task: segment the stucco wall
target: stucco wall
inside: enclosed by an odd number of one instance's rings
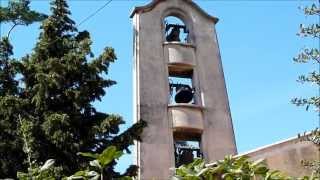
[[[265,159],[266,162],[269,168],[276,170],[280,170],[288,175],[295,177],[300,177],[304,175],[310,175],[311,170],[304,168],[301,164],[301,160],[312,160],[319,159],[320,155],[318,149],[313,143],[309,142],[301,141],[295,137],[291,139],[287,140],[270,145],[242,154],[243,155],[248,155],[251,159],[255,160],[260,159]]]

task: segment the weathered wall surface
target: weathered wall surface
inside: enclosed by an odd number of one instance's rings
[[[143,141],[135,146],[136,158],[135,156],[136,164],[140,165],[139,179],[168,179],[171,174],[169,167],[175,167],[173,139],[173,120],[168,111],[169,97],[168,67],[171,61],[183,63],[184,59],[178,58],[194,58],[185,62],[191,62],[194,67],[193,72],[193,79],[196,90],[196,97],[197,105],[201,106],[202,119],[203,123],[203,131],[201,135],[201,148],[205,159],[210,162],[221,159],[227,154],[236,154],[236,149],[234,135],[226,90],[219,49],[214,26],[216,19],[207,15],[203,12],[192,2],[188,0],[154,0],[151,4],[141,8],[136,8],[132,15],[134,28],[134,120],[142,119],[148,122],[148,126],[144,131],[142,136]],[[165,38],[164,31],[165,25],[163,21],[165,17],[171,15],[182,19],[187,26],[190,32],[190,45],[182,45],[179,50],[193,47],[190,54],[181,56],[181,53],[172,53],[168,55],[168,51],[164,47],[169,45],[165,43]],[[173,46],[179,46],[181,45],[170,44]]]
[[[255,160],[260,159],[265,159],[267,164],[269,168],[276,170],[280,170],[288,175],[295,177],[300,177],[306,175],[310,175],[310,171],[302,166],[301,163],[302,160],[314,160],[320,158],[320,154],[317,148],[313,143],[309,142],[303,142],[296,138],[293,138],[288,140],[277,143],[254,150],[247,153],[241,155],[248,155],[251,159]]]

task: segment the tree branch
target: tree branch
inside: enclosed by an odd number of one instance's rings
[[[15,23],[14,24],[10,29],[8,32],[7,36],[8,40],[10,35],[11,31],[17,26],[22,24]]]

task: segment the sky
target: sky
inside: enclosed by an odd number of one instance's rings
[[[279,1],[271,0],[267,1],[251,0],[244,1],[226,0],[195,0],[198,5],[211,15],[218,17],[219,21],[216,26],[224,73],[227,88],[238,152],[242,153],[250,150],[295,136],[299,133],[310,130],[317,127],[319,117],[312,109],[306,112],[304,108],[294,106],[290,101],[293,97],[302,97],[319,94],[318,88],[309,84],[299,84],[296,80],[299,75],[307,73],[318,68],[316,64],[295,64],[292,59],[304,47],[319,47],[319,42],[313,39],[306,39],[297,36],[299,24],[317,22],[315,18],[306,17],[298,7],[308,5],[313,1],[285,0]],[[95,107],[100,111],[119,114],[126,120],[127,124],[122,127],[123,130],[132,124],[133,106],[132,66],[133,58],[132,22],[129,16],[134,6],[144,5],[150,1],[134,0],[114,0],[95,15],[80,25],[79,30],[89,30],[93,43],[92,48],[95,55],[99,55],[105,46],[111,46],[115,49],[118,59],[110,68],[108,78],[116,80],[118,84],[108,89],[101,102],[94,102]],[[18,27],[11,33],[10,38],[14,47],[15,57],[21,57],[32,51],[39,34],[39,22],[26,27]],[[85,19],[105,4],[108,0],[70,0],[69,4],[73,20],[78,23]],[[31,8],[35,10],[49,14],[49,0],[32,0]],[[123,170],[132,159],[129,154],[120,159],[118,169]],[[10,24],[0,24],[1,36],[7,34]],[[0,0],[1,6],[6,4],[8,0]]]

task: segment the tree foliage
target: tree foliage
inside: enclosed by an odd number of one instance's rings
[[[21,148],[23,141],[18,137],[19,131],[18,114],[23,112],[27,108],[28,100],[20,98],[21,93],[18,80],[16,78],[18,71],[17,67],[19,63],[16,59],[12,58],[13,52],[13,47],[9,41],[9,37],[3,36],[0,40],[0,177],[5,177],[8,175],[14,175],[17,169],[21,169],[26,168],[25,163],[21,163],[25,160],[25,155]],[[43,20],[46,15],[30,10],[29,5],[29,1],[23,0],[11,1],[8,3],[8,7],[0,7],[0,23],[13,23],[13,25],[9,32],[18,25],[26,25]]]
[[[17,0],[15,1],[9,1],[7,7],[0,7],[0,22],[11,22],[13,25],[11,29],[9,30],[8,35],[9,36],[13,28],[19,25],[28,25],[34,22],[40,21],[44,20],[47,16],[44,14],[29,9],[30,0]]]
[[[110,87],[117,82],[106,78],[110,64],[116,61],[116,55],[113,48],[107,46],[99,56],[94,57],[90,47],[92,43],[89,32],[77,30],[75,22],[70,18],[70,14],[66,0],[53,0],[51,4],[51,15],[42,21],[40,35],[33,51],[19,60],[9,58],[13,55],[12,46],[7,38],[2,39],[0,45],[0,138],[0,177],[14,177],[17,171],[26,172],[29,166],[29,174],[39,174],[40,163],[54,158],[58,169],[63,170],[62,174],[70,174],[87,166],[86,159],[77,155],[77,152],[83,152],[102,153],[107,147],[114,146],[119,152],[125,150],[130,153],[128,146],[132,145],[135,140],[139,140],[140,133],[146,125],[144,121],[139,122],[120,134],[119,126],[125,122],[120,116],[97,111],[91,103],[100,99],[106,94],[106,88]],[[15,25],[27,25],[35,21],[43,19],[43,15],[29,9],[29,1],[11,1],[6,8],[1,7],[0,22],[11,22]],[[112,165],[106,171],[111,174],[122,175],[113,169],[117,162],[112,160]]]
[[[54,167],[55,160],[51,159],[49,159],[41,166],[34,166],[33,168],[29,168],[27,173],[18,172],[17,174],[17,178],[20,180],[45,180],[43,179],[50,180],[54,180],[59,179],[56,177],[61,177],[61,172],[62,170],[63,169]]]
[[[95,153],[77,153],[80,155],[92,159],[89,164],[90,164],[90,167],[85,170],[76,172],[75,174],[67,178],[70,179],[102,179],[100,180],[108,179],[125,180],[129,180],[133,179],[130,177],[135,177],[136,173],[137,167],[133,165],[129,167],[125,173],[121,175],[117,174],[112,174],[108,173],[108,169],[113,167],[112,166],[113,162],[119,158],[123,155],[122,151],[117,150],[115,146],[109,146],[109,147],[99,154]]]
[[[320,115],[320,48],[319,44],[320,40],[320,26],[319,22],[320,16],[320,8],[319,3],[317,4],[313,3],[311,6],[302,8],[303,12],[307,17],[310,16],[315,17],[316,21],[315,23],[307,25],[301,24],[300,25],[299,31],[297,35],[304,38],[312,38],[317,42],[317,46],[309,48],[304,48],[297,56],[293,58],[294,62],[303,64],[312,63],[316,65],[316,69],[313,71],[308,73],[308,75],[303,75],[299,76],[297,81],[301,83],[309,83],[316,86],[317,91],[316,95],[312,97],[300,98],[296,98],[292,99],[292,103],[298,106],[305,106],[307,111],[312,107],[316,110],[319,117]],[[309,133],[304,133],[303,135],[299,134],[298,137],[303,141],[310,141],[318,147],[318,151],[320,151],[320,130],[317,128]],[[320,179],[320,159],[316,159],[313,161],[302,161],[302,165],[307,168],[311,169],[312,171],[311,177],[304,177],[307,178],[312,178]]]
[[[62,169],[55,166],[55,160],[51,159],[47,160],[42,166],[36,166],[29,168],[27,173],[18,172],[17,177],[21,180],[31,180],[29,179],[37,180],[41,180],[45,179],[52,180],[58,179],[67,180],[123,180],[132,180],[136,175],[137,167],[132,165],[127,170],[124,174],[110,174],[110,171],[107,170],[114,167],[114,162],[118,159],[123,155],[123,151],[119,151],[115,146],[108,146],[103,152],[99,153],[94,153],[88,152],[84,153],[79,151],[78,155],[91,159],[88,164],[88,165],[85,169],[77,171],[73,175],[69,176],[62,176],[61,173]]]
[[[223,180],[221,179],[230,180],[249,180],[253,179],[253,180],[257,179],[272,180],[285,180],[291,178],[287,176],[278,171],[274,171],[267,168],[267,167],[262,160],[254,161],[250,161],[247,157],[243,156],[237,157],[227,156],[222,160],[220,160],[215,163],[207,165],[205,164],[204,160],[200,159],[195,159],[195,161],[189,164],[181,166],[175,169],[175,173],[174,180]]]
[[[320,98],[319,94],[320,82],[320,74],[319,70],[320,62],[320,54],[319,43],[317,47],[305,48],[301,50],[301,51],[297,56],[293,58],[294,62],[305,64],[303,63],[311,63],[315,64],[316,69],[307,75],[303,75],[299,76],[297,81],[301,83],[310,83],[315,85],[318,91],[316,95],[312,97],[300,98],[296,98],[292,99],[292,103],[296,104],[298,106],[305,106],[307,111],[312,106],[320,114]],[[319,22],[315,22],[317,23],[306,25],[300,24],[299,32],[296,34],[301,37],[315,39],[315,41],[320,42],[320,26]],[[316,19],[320,18],[320,7],[313,3],[310,7],[303,8],[304,14],[307,16],[316,16]]]

